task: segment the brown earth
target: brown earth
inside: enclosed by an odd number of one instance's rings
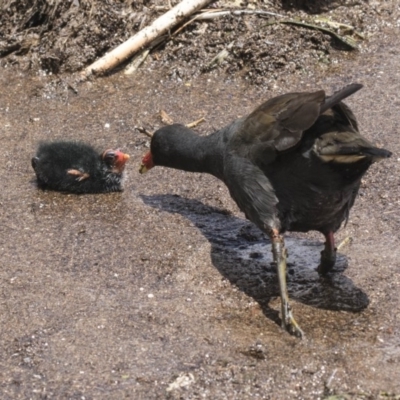
[[[400,237],[400,149],[399,128],[400,84],[399,5],[394,1],[321,2],[286,2],[245,3],[280,13],[310,17],[323,12],[334,20],[353,25],[366,36],[357,53],[338,49],[330,36],[309,29],[278,25],[265,27],[265,20],[251,16],[195,24],[154,51],[136,75],[128,76],[118,73],[78,85],[76,93],[68,84],[67,71],[77,71],[98,56],[98,37],[92,50],[87,47],[88,33],[82,29],[76,36],[75,61],[67,55],[54,71],[41,59],[55,48],[53,39],[60,35],[56,17],[48,28],[47,39],[19,54],[13,51],[0,61],[0,139],[4,157],[1,165],[0,284],[0,399],[157,399],[162,398],[207,399],[393,399],[400,394]],[[226,188],[213,177],[158,168],[141,177],[137,172],[142,154],[147,151],[148,139],[134,127],[145,126],[149,131],[162,125],[158,114],[162,108],[177,122],[189,122],[205,116],[207,121],[197,128],[203,135],[246,113],[271,96],[286,92],[324,88],[329,93],[352,81],[362,82],[366,87],[348,100],[366,137],[394,153],[391,159],[373,166],[367,174],[347,226],[337,233],[338,241],[351,235],[353,242],[342,249],[336,271],[330,279],[320,279],[315,270],[323,242],[319,234],[287,235],[290,265],[288,283],[296,317],[307,335],[304,341],[291,337],[280,328],[276,278],[267,241],[238,211]],[[117,146],[131,155],[124,193],[80,196],[37,190],[30,162],[39,140],[82,139],[101,149]],[[28,9],[13,9],[6,18],[0,13],[2,45],[22,32],[11,32],[11,23],[18,27]],[[208,61],[234,40],[231,54],[220,66],[205,71]],[[134,2],[138,15],[149,14],[149,20],[162,12],[151,2]],[[105,4],[103,15],[121,13],[128,3]],[[122,40],[119,20],[115,37],[108,34],[104,50]],[[92,11],[94,27],[101,9]]]

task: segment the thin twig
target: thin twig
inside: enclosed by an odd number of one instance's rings
[[[165,110],[161,109],[163,110],[160,110],[160,116],[161,120],[164,124],[169,125],[173,124],[173,119],[167,114]]]
[[[261,16],[265,15],[279,17],[285,17],[284,15],[276,13],[263,10],[249,10],[245,9],[247,10],[227,10],[212,12],[206,12],[199,14],[192,19],[203,20],[208,20],[217,18],[228,15],[233,15],[237,16],[244,15],[257,15]]]
[[[201,118],[197,120],[192,122],[185,125],[188,128],[193,128],[195,127],[204,121],[205,121],[205,117],[201,117]]]
[[[200,13],[196,15],[191,19],[177,29],[171,36],[174,36],[184,29],[188,25],[197,20],[209,20],[217,18],[228,15],[233,15],[237,16],[242,15],[266,15],[280,17],[286,17],[280,14],[266,11],[262,10],[228,10],[219,9],[215,10],[208,11],[210,10],[203,11],[205,10],[200,10]]]
[[[333,379],[334,379],[336,372],[337,372],[337,368],[336,367],[333,371],[326,384],[326,387],[329,389]]]
[[[277,21],[277,23],[291,25],[299,26],[311,29],[318,30],[319,30],[332,36],[338,40],[345,45],[349,47],[354,50],[358,50],[358,46],[356,42],[353,38],[349,37],[345,37],[340,35],[329,29],[320,26],[307,23],[301,21],[291,20],[285,20],[283,21]]]
[[[150,51],[150,49],[145,49],[140,53],[136,56],[134,58],[128,65],[125,69],[124,72],[125,75],[132,75],[140,66],[146,59]]]
[[[339,243],[336,249],[337,251],[341,249],[342,247],[346,246],[346,245],[351,243],[353,239],[349,236],[348,236]]]
[[[184,125],[188,128],[190,129],[195,127],[204,121],[205,121],[205,117],[201,117],[200,119],[194,121]],[[155,131],[151,132],[146,129],[147,128],[141,127],[136,127],[137,130],[142,133],[151,138],[153,137]],[[171,119],[170,119],[171,123],[166,125],[170,125],[173,124],[173,120]],[[165,115],[166,115],[165,111],[161,110]],[[169,116],[167,117],[170,118]]]
[[[229,50],[233,47],[234,42],[231,42],[228,46],[221,51],[206,65],[205,69],[207,70],[211,69],[214,65],[220,65],[226,58],[229,54]]]
[[[151,138],[153,137],[154,132],[151,132],[146,129],[147,128],[141,127],[136,127],[137,130],[142,133]]]

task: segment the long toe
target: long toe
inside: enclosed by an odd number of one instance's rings
[[[282,327],[287,330],[290,334],[297,337],[302,338],[304,337],[304,333],[294,318],[292,313],[289,309],[285,316],[282,317]]]

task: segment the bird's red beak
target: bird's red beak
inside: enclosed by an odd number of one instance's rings
[[[119,150],[112,150],[110,149],[105,151],[102,155],[102,159],[107,161],[108,165],[112,168],[112,172],[115,173],[121,174],[123,171],[125,167],[126,162],[128,161],[130,157],[129,155],[124,153]]]
[[[114,167],[119,173],[122,173],[125,167],[126,162],[128,161],[130,157],[129,155],[124,153],[119,150],[116,150],[115,153],[116,158],[115,162]]]
[[[154,163],[152,155],[150,151],[144,155],[142,159],[142,163],[140,167],[139,171],[141,174],[145,173],[149,170],[154,167]]]

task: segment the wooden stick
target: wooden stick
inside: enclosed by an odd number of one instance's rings
[[[231,42],[228,46],[221,51],[206,65],[205,69],[208,70],[212,68],[213,66],[221,64],[229,54],[229,50],[233,47],[234,42]]]
[[[195,127],[204,121],[205,121],[205,117],[201,117],[201,118],[197,120],[192,122],[185,125],[188,128],[193,128]]]
[[[324,27],[295,20],[286,20],[282,21],[279,21],[279,23],[283,24],[299,26],[311,29],[318,30],[319,30],[330,35],[334,37],[342,43],[347,46],[353,50],[359,50],[359,48],[357,42],[350,36],[346,36],[337,34],[337,33],[330,29],[324,28]]]
[[[342,247],[346,246],[346,245],[351,243],[353,239],[350,237],[346,237],[346,238],[342,240],[339,244],[336,249],[338,252]]]
[[[156,39],[144,50],[140,52],[136,55],[135,56],[125,68],[124,73],[126,75],[130,75],[134,73],[140,66],[145,60],[152,49],[153,49],[161,43],[166,39],[167,35],[162,35]]]
[[[207,10],[205,11],[201,10],[200,13],[195,15],[192,19],[188,21],[176,30],[172,35],[175,35],[185,28],[188,25],[197,20],[209,20],[218,18],[222,16],[231,15],[236,15],[234,16],[243,15],[267,15],[271,16],[284,17],[284,15],[279,14],[272,12],[261,10],[234,10],[216,9],[214,10]]]
[[[202,117],[199,119],[184,125],[188,128],[193,128],[205,121],[205,117]],[[152,132],[148,131],[146,128],[142,127],[136,127],[137,130],[147,136],[151,138],[153,137],[154,131]],[[170,125],[174,123],[172,119],[168,116],[164,110],[161,110],[161,116],[163,119],[163,114],[165,114],[170,120],[170,122],[166,125]],[[164,121],[163,121],[164,123],[166,122]]]
[[[137,70],[147,57],[150,51],[150,49],[146,49],[134,57],[134,59],[128,65],[125,69],[124,72],[125,75],[131,75],[135,72],[137,71]]]
[[[174,122],[171,117],[167,114],[165,110],[160,110],[160,114],[161,120],[164,124],[169,125],[173,124]]]
[[[197,20],[208,20],[221,17],[221,16],[232,15],[238,16],[243,15],[264,15],[280,17],[284,17],[284,15],[276,13],[263,10],[223,10],[221,11],[215,11],[204,12],[200,14],[199,14],[194,18]]]
[[[152,137],[154,133],[155,132],[151,132],[146,129],[147,128],[141,127],[136,127],[137,130],[147,136],[151,138],[152,138]]]
[[[209,3],[212,0],[183,0],[169,11],[158,18],[150,25],[143,29],[113,50],[98,60],[93,63],[84,70],[82,74],[82,78],[86,78],[93,74],[102,74],[111,70],[131,56],[140,49],[158,37],[189,16]]]

